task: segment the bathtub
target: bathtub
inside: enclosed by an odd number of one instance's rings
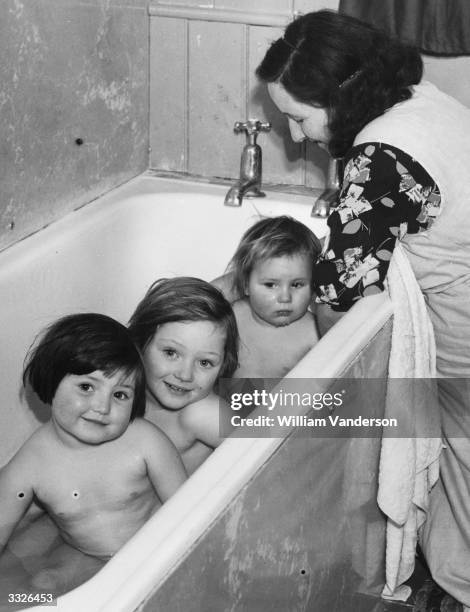
[[[383,581],[384,521],[375,504],[379,440],[310,438],[300,435],[294,426],[288,436],[255,438],[229,437],[140,531],[93,578],[57,599],[57,610],[67,612],[126,612],[134,610],[189,611],[338,610],[354,610],[361,593],[378,593]],[[290,214],[309,226],[319,237],[325,233],[325,221],[311,218],[312,197],[271,192],[263,199],[246,200],[239,209],[222,206],[227,187],[144,175],[133,180],[0,253],[2,406],[0,417],[0,466],[6,462],[48,413],[27,403],[21,392],[20,377],[24,357],[37,332],[58,317],[71,312],[98,311],[125,322],[153,280],[162,276],[191,275],[210,280],[222,273],[243,231],[262,215]],[[285,378],[315,379],[319,390],[344,377],[385,377],[391,330],[391,305],[384,294],[361,300],[296,366]]]

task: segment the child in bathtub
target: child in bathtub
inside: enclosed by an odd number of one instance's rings
[[[219,432],[219,412],[222,407],[221,400],[214,392],[214,387],[220,377],[228,378],[233,374],[238,362],[238,332],[232,308],[221,292],[205,281],[190,277],[179,277],[168,279],[160,279],[153,284],[137,307],[130,320],[129,329],[135,342],[143,354],[147,383],[147,400],[145,417],[160,427],[172,440],[181,454],[188,473],[192,473],[222,441]]]
[[[0,552],[4,549],[15,527],[34,501],[44,508],[56,525],[63,540],[47,559],[47,570],[43,569],[32,580],[33,587],[56,591],[73,588],[76,575],[87,572],[94,559],[106,560],[114,554],[184,482],[187,476],[179,454],[173,444],[161,430],[142,418],[145,407],[145,379],[143,363],[126,327],[104,315],[88,313],[63,317],[50,326],[27,360],[23,376],[42,401],[51,405],[51,419],[34,432],[0,473]]]
[[[307,226],[288,216],[261,219],[245,232],[228,266],[228,274],[213,281],[228,297],[236,300],[233,305],[240,335],[240,348],[239,365],[234,374],[234,378],[281,378],[314,346],[318,339],[314,316],[308,309],[312,296],[312,274],[313,266],[321,251],[320,242]]]

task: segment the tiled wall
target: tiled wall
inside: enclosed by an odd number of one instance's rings
[[[323,187],[327,156],[319,147],[292,143],[286,122],[271,102],[263,85],[257,82],[254,71],[271,41],[279,37],[296,10],[304,12],[321,8],[337,8],[338,0],[256,0],[213,0],[209,2],[174,0],[165,3],[153,0],[150,4],[151,24],[150,97],[150,167],[160,170],[181,172],[208,177],[234,178],[238,176],[241,150],[245,141],[244,134],[233,134],[234,121],[255,118],[271,121],[273,128],[269,134],[261,134],[258,141],[263,150],[263,182]]]
[[[148,166],[148,0],[3,0],[0,4],[0,248],[5,247],[115,186],[144,171]]]

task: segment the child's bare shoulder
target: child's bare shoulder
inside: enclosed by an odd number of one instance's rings
[[[13,478],[18,482],[24,478],[32,484],[44,471],[50,447],[50,437],[47,423],[41,426],[26,440],[9,461],[0,471],[4,479]]]
[[[165,441],[169,440],[168,436],[155,424],[143,418],[136,417],[129,425],[126,431],[123,435],[127,437],[128,439],[140,444],[146,441],[153,443],[157,441]]]
[[[44,452],[50,449],[52,437],[50,433],[50,427],[48,422],[35,430],[19,449],[13,457],[12,460],[21,461],[28,461],[33,457],[35,462],[40,461],[44,454]]]
[[[232,304],[232,308],[236,317],[242,316],[246,316],[250,311],[249,301],[245,298],[241,298],[236,301]]]
[[[175,456],[179,456],[175,445],[165,432],[152,423],[142,418],[135,418],[128,427],[125,433],[121,436],[125,445],[134,452],[139,453],[146,461],[152,458],[165,460],[169,458],[173,460]]]
[[[237,291],[233,287],[233,273],[226,273],[222,275],[211,281],[211,284],[221,291],[225,298],[231,303],[236,301],[239,297]]]
[[[308,336],[312,336],[318,338],[318,336],[315,317],[312,312],[308,310],[303,317],[300,318],[297,323],[305,332]]]
[[[187,405],[180,413],[180,420],[181,424],[186,425],[190,424],[201,417],[207,417],[208,414],[213,414],[218,413],[220,398],[212,391],[208,396],[196,402]]]
[[[212,392],[204,398],[185,407],[181,412],[179,416],[181,427],[195,438],[211,446],[216,446],[220,443],[219,434],[219,412],[222,402],[221,398]]]

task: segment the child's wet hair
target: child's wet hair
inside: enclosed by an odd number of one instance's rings
[[[23,384],[29,383],[40,399],[47,404],[51,404],[59,384],[66,375],[84,375],[99,370],[109,377],[121,370],[124,375],[134,377],[134,395],[131,415],[131,419],[145,415],[145,371],[140,353],[126,327],[110,317],[95,313],[81,313],[64,316],[49,326],[27,355],[23,372]]]
[[[171,322],[207,320],[221,326],[224,330],[226,335],[223,363],[218,378],[231,378],[238,365],[238,331],[235,317],[231,306],[220,291],[208,282],[194,277],[159,278],[150,288],[135,310],[129,321],[129,330],[139,349],[143,352],[151,341],[160,326]]]
[[[252,269],[256,263],[272,258],[302,254],[306,255],[312,261],[312,273],[314,264],[321,252],[321,245],[319,240],[307,226],[291,217],[286,215],[282,216],[264,218],[258,221],[244,233],[236,250],[228,266],[228,271],[233,273],[233,289],[241,296],[246,295],[246,289]]]

